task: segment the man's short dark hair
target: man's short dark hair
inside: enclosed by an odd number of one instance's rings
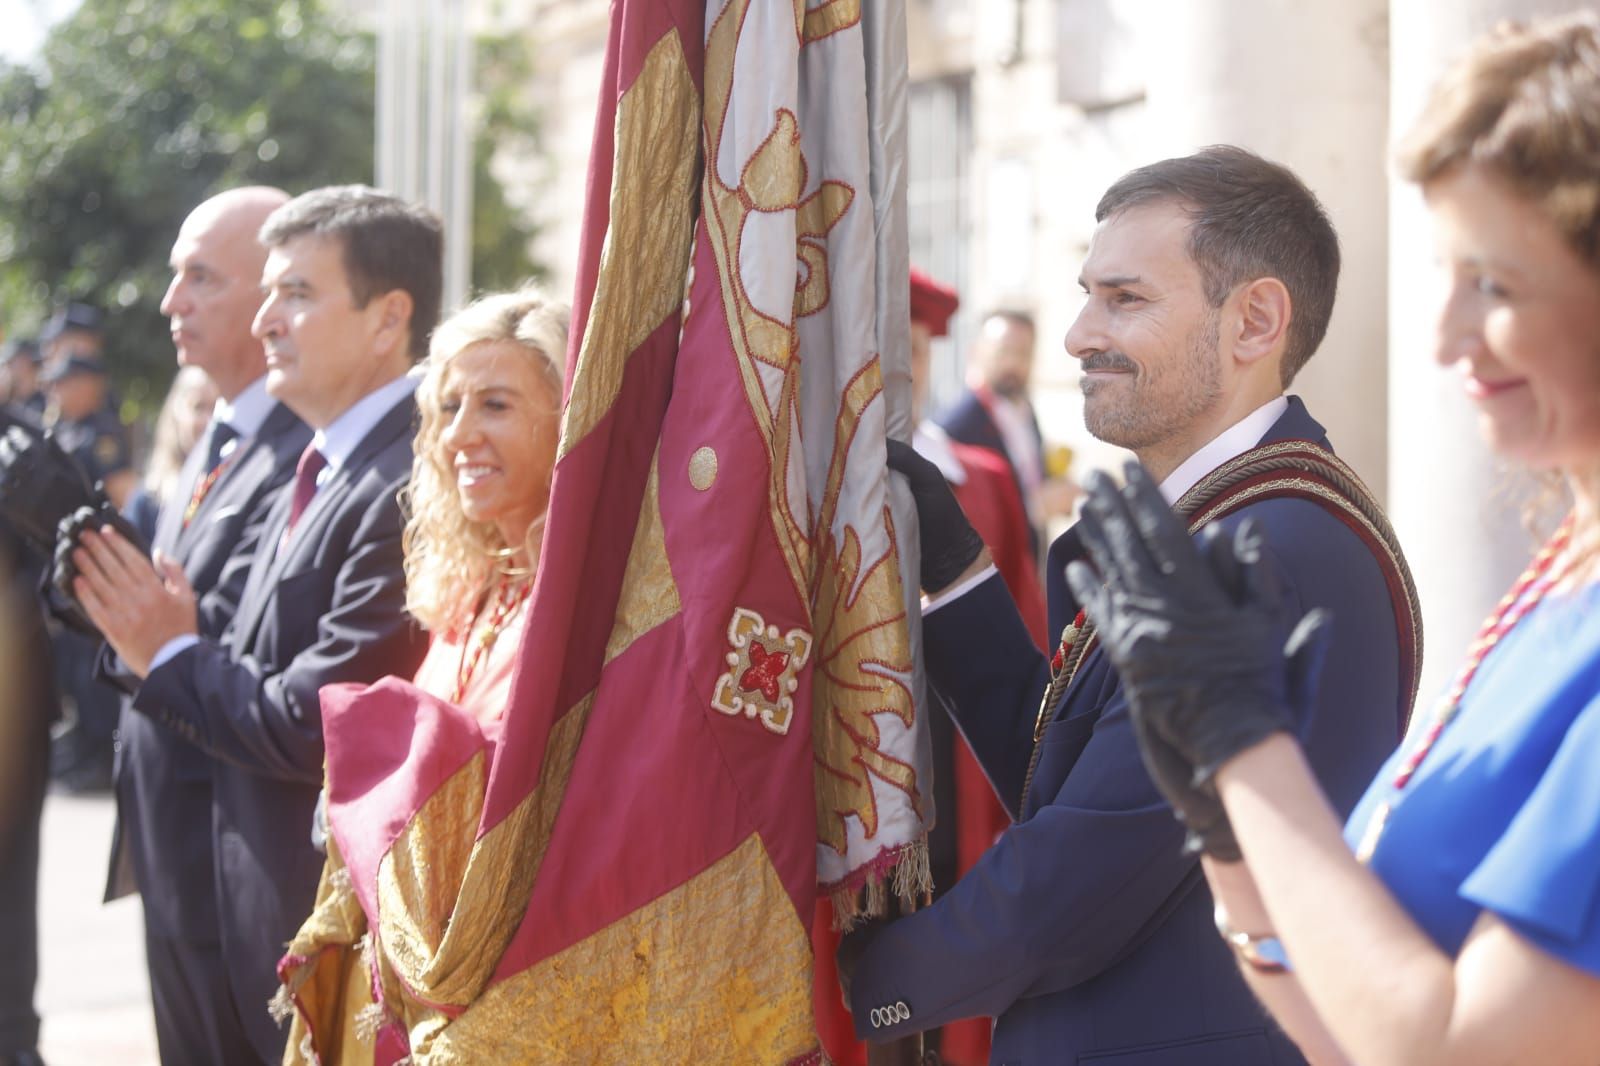
[[[442,287],[443,230],[439,218],[426,208],[363,185],[329,186],[302,194],[273,211],[261,228],[259,238],[264,247],[275,248],[301,236],[333,237],[341,242],[346,277],[357,307],[364,307],[375,297],[398,289],[409,294],[413,306],[410,324],[410,351],[414,360],[426,355],[429,337],[439,318]]]
[[[1282,281],[1291,298],[1292,316],[1281,366],[1281,380],[1286,387],[1320,345],[1331,317],[1340,266],[1338,237],[1323,207],[1305,184],[1290,170],[1237,146],[1216,145],[1189,156],[1160,161],[1125,174],[1106,191],[1096,208],[1097,222],[1133,207],[1162,202],[1182,204],[1190,216],[1188,254],[1199,270],[1208,302],[1219,308],[1236,286],[1264,276]]]
[[[1037,328],[1033,315],[1028,311],[1012,307],[996,307],[985,312],[980,322],[984,323],[997,319],[1018,327],[1024,328],[1037,337]]]

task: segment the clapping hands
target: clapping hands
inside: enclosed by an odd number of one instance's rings
[[[1275,733],[1288,730],[1313,697],[1328,626],[1327,613],[1315,610],[1297,620],[1255,523],[1246,518],[1231,534],[1213,524],[1196,542],[1142,467],[1130,462],[1122,488],[1102,474],[1091,475],[1079,529],[1094,566],[1075,561],[1066,576],[1119,673],[1148,771],[1190,832],[1189,846],[1222,861],[1236,861],[1241,855],[1211,779],[1227,761]]]

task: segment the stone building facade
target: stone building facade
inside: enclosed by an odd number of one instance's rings
[[[1041,329],[1034,395],[1048,439],[1073,447],[1078,473],[1116,457],[1083,432],[1076,366],[1060,343],[1082,300],[1075,280],[1093,228],[1093,207],[1102,189],[1130,167],[1213,143],[1239,143],[1294,167],[1324,200],[1342,237],[1345,267],[1328,340],[1294,386],[1326,424],[1340,452],[1387,503],[1422,589],[1428,642],[1423,697],[1442,686],[1480,620],[1526,559],[1530,544],[1517,519],[1513,480],[1480,446],[1472,412],[1453,375],[1440,373],[1431,361],[1430,238],[1418,193],[1392,181],[1387,161],[1391,135],[1409,124],[1438,70],[1495,20],[1571,8],[1544,0],[906,0],[911,61],[909,207],[913,262],[961,291],[964,305],[950,338],[935,350],[935,399],[959,390],[965,344],[982,309],[1001,305],[1033,311]],[[571,284],[608,15],[606,0],[501,0],[494,20],[535,48],[532,94],[541,115],[546,158],[530,168],[542,230],[536,252],[557,292]]]

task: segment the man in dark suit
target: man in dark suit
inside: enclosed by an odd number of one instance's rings
[[[262,523],[279,491],[291,476],[311,431],[293,412],[267,395],[265,352],[250,330],[260,302],[260,277],[267,252],[256,237],[262,224],[289,196],[274,188],[240,188],[201,203],[182,224],[171,252],[172,280],[160,306],[169,320],[179,364],[204,369],[221,397],[212,418],[179,475],[177,499],[158,514],[152,548],[182,568],[199,604],[198,633],[220,638],[240,596]],[[232,1002],[221,948],[212,836],[213,774],[227,769],[174,730],[124,704],[119,722],[115,786],[118,813],[105,899],[138,892],[142,895],[146,950],[158,1043],[165,1062],[236,1061],[251,1051]],[[131,695],[141,681],[107,650],[101,654],[99,674]]]
[[[308,838],[324,760],[318,692],[326,684],[412,674],[424,651],[423,636],[406,615],[399,494],[409,478],[415,408],[408,369],[423,352],[440,309],[442,237],[439,221],[427,211],[365,187],[349,186],[308,192],[273,211],[260,232],[268,253],[262,279],[265,296],[252,329],[265,346],[268,390],[316,431],[265,519],[236,611],[220,639],[206,638],[192,589],[179,566],[163,558],[153,567],[109,528],[83,534],[74,557],[83,572],[74,587],[90,616],[139,683],[132,707],[202,749],[212,760],[213,873],[228,995],[257,1061],[279,1062],[286,1036],[268,1013],[282,949],[311,909],[323,859]]]
[[[1032,315],[1017,309],[995,309],[984,316],[970,356],[967,390],[936,420],[952,440],[992,451],[1007,463],[1028,514],[1034,553],[1038,554],[1041,536],[1049,519],[1070,515],[1078,490],[1063,476],[1053,476],[1047,468],[1044,442],[1029,394],[1036,342],[1036,327]]]
[[[924,635],[928,671],[1016,822],[968,874],[930,908],[846,940],[841,962],[854,968],[850,997],[860,1035],[881,1041],[971,1015],[996,1018],[992,1062],[1033,1064],[1107,1061],[1142,1066],[1250,1066],[1302,1062],[1297,1050],[1254,1003],[1212,921],[1212,904],[1195,855],[1184,854],[1183,833],[1142,765],[1118,678],[1086,633],[1054,663],[1066,675],[1040,710],[1053,665],[1033,645],[997,575],[940,494],[943,482],[897,452],[893,461],[911,477],[923,532]],[[1242,455],[1267,458],[1279,452],[1262,442],[1304,440],[1326,449],[1324,432],[1285,387],[1322,340],[1333,304],[1339,260],[1337,237],[1315,198],[1291,173],[1239,149],[1217,148],[1133,171],[1105,193],[1081,282],[1089,298],[1065,342],[1083,366],[1086,422],[1096,436],[1134,450],[1171,501],[1220,500],[1230,491],[1215,471]],[[1324,787],[1346,810],[1395,741],[1416,665],[1404,625],[1412,600],[1390,595],[1388,577],[1405,568],[1389,546],[1376,549],[1347,521],[1348,509],[1312,495],[1288,495],[1271,493],[1235,508],[1229,523],[1254,515],[1301,609],[1329,607],[1339,621],[1317,695],[1299,730]],[[1053,633],[1061,633],[1077,609],[1065,587],[1063,567],[1082,551],[1071,530],[1053,546],[1047,576]]]

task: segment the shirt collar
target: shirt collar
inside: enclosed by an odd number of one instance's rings
[[[353,405],[326,427],[314,433],[312,443],[327,461],[326,472],[330,473],[344,465],[360,444],[383,417],[387,415],[402,399],[411,395],[418,383],[415,376],[408,374],[388,383],[369,393]]]
[[[1256,445],[1288,408],[1287,397],[1279,395],[1248,414],[1208,442],[1175,469],[1158,487],[1168,505],[1174,504],[1208,473]]]
[[[231,401],[220,398],[216,401],[212,417],[214,422],[225,423],[241,438],[255,436],[268,416],[276,401],[267,393],[265,374],[253,381]]]

